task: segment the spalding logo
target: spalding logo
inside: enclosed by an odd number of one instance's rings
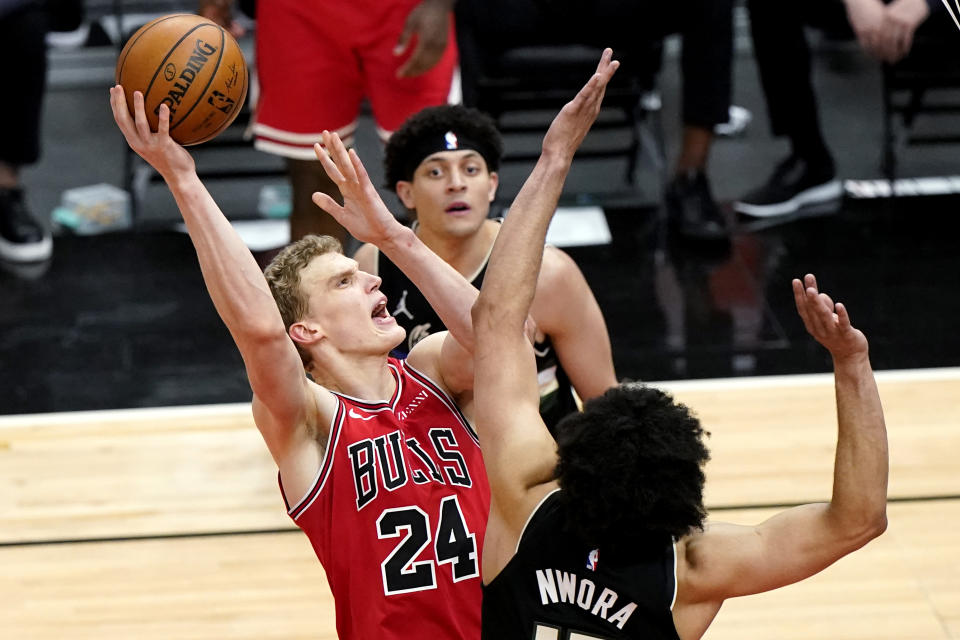
[[[173,117],[178,107],[195,79],[210,57],[218,51],[217,47],[198,38],[191,54],[179,75],[176,82],[171,86],[166,95],[155,108],[154,113],[159,114],[160,105],[166,103],[170,110],[170,116]],[[165,67],[164,71],[165,77],[167,72]]]
[[[168,63],[164,68],[164,78],[168,81],[172,81],[176,75],[176,66],[172,63]]]

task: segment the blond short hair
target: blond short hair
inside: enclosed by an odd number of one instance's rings
[[[308,235],[286,247],[267,265],[264,274],[285,326],[288,331],[291,325],[301,320],[307,314],[309,299],[301,284],[300,274],[316,257],[330,253],[342,253],[342,245],[337,239],[331,236]],[[297,344],[294,343],[306,369],[311,363],[311,356]]]

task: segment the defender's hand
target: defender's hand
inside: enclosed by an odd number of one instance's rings
[[[603,52],[595,73],[573,99],[565,105],[554,119],[544,138],[542,146],[544,152],[553,152],[564,158],[571,159],[590,129],[599,113],[606,87],[620,63],[612,58],[612,49],[606,48]]]
[[[821,344],[828,349],[835,360],[843,359],[854,356],[866,356],[868,351],[868,343],[863,333],[852,326],[847,310],[842,303],[835,303],[827,294],[819,292],[814,274],[807,274],[802,283],[798,278],[792,281],[794,296],[797,309],[807,331]]]
[[[315,143],[314,150],[325,171],[339,189],[344,201],[343,207],[325,193],[315,192],[312,197],[314,203],[331,215],[359,241],[372,243],[379,246],[403,228],[386,206],[370,179],[361,161],[353,149],[347,150],[338,134],[325,131],[321,135],[324,147]]]

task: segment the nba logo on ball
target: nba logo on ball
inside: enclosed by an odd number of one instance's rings
[[[166,103],[170,112],[170,136],[182,145],[195,145],[211,139],[228,127],[239,113],[247,92],[248,77],[246,64],[240,47],[230,34],[214,22],[193,14],[173,14],[152,20],[135,32],[124,47],[117,61],[116,80],[123,87],[129,108],[133,113],[133,93],[138,90],[143,93],[145,110],[151,129],[157,130],[160,106]]]

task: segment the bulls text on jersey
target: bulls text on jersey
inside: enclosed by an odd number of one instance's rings
[[[432,482],[469,487],[474,485],[453,429],[447,428],[433,428],[428,431],[427,442],[422,443],[415,437],[404,438],[399,430],[370,439],[359,440],[348,446],[347,451],[350,458],[356,492],[356,504],[358,512],[375,499],[381,490],[394,491],[412,481],[417,484]]]

